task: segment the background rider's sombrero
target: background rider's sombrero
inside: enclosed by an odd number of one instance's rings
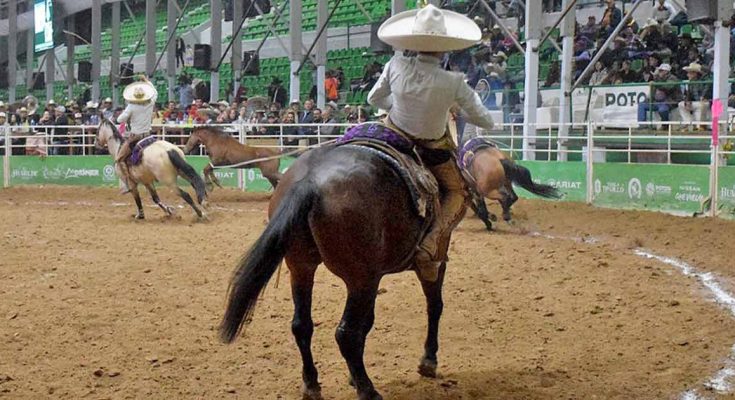
[[[379,29],[378,36],[382,41],[398,49],[422,52],[444,52],[465,49],[479,42],[482,36],[480,29],[474,21],[461,14],[451,11],[440,9],[432,5],[428,5],[420,10],[410,10],[394,15],[383,23]]]
[[[124,99],[129,103],[136,104],[145,104],[151,100],[155,94],[156,91],[154,87],[150,82],[145,81],[141,81],[132,83],[125,88],[123,94]]]

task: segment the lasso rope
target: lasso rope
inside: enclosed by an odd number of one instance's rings
[[[305,148],[300,148],[286,153],[282,153],[278,155],[249,160],[234,164],[228,165],[223,165],[215,166],[210,161],[209,165],[215,169],[230,168],[237,168],[256,163],[278,159],[299,153],[307,150],[313,148],[318,147],[336,142],[339,139],[333,139],[328,141],[313,145],[306,146]]]

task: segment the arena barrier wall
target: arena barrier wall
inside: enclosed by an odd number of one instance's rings
[[[118,182],[112,159],[108,156],[51,156],[43,158],[35,156],[11,156],[9,162],[9,185],[42,185],[46,184],[69,185],[98,186],[117,186]],[[262,175],[259,170],[252,169],[240,170],[224,168],[215,170],[215,174],[224,187],[241,188],[248,191],[263,192],[271,190],[271,185]],[[187,160],[200,174],[205,165],[209,163],[208,157],[198,156],[187,156]],[[281,162],[281,171],[284,172],[293,162],[293,157],[285,157]]]

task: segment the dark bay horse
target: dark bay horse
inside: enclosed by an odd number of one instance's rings
[[[483,139],[476,138],[462,146],[465,151],[475,142],[475,146],[469,159],[465,158],[464,170],[471,175],[477,195],[473,200],[473,208],[488,229],[492,230],[491,216],[487,209],[485,198],[498,201],[502,207],[504,221],[511,222],[511,206],[519,199],[513,188],[513,182],[530,192],[545,198],[560,198],[561,194],[552,185],[538,184],[533,181],[529,170],[510,159],[492,143]]]
[[[408,187],[396,171],[373,150],[366,147],[347,145],[323,147],[304,153],[287,172],[272,197],[269,208],[270,221],[263,233],[239,263],[230,284],[226,312],[219,330],[222,340],[230,344],[251,319],[258,297],[284,258],[289,269],[295,312],[291,327],[303,360],[303,397],[310,400],[321,399],[321,391],[311,351],[311,340],[314,327],[311,316],[312,294],[315,273],[320,263],[344,281],[348,293],[344,311],[336,332],[336,341],[349,369],[351,380],[360,399],[371,400],[382,399],[367,374],[363,359],[366,338],[373,325],[375,303],[380,281],[384,275],[403,271],[409,267],[422,232],[422,219],[415,210]],[[442,288],[446,264],[442,264],[438,278],[434,283],[419,278],[427,300],[428,332],[419,369],[420,375],[432,377],[436,374],[438,344],[438,326],[443,307]]]
[[[232,165],[248,161],[266,159],[245,165],[239,168],[257,168],[261,170],[262,174],[271,184],[275,188],[282,176],[279,170],[280,161],[277,157],[281,154],[279,150],[249,146],[241,143],[234,137],[218,128],[205,126],[194,129],[187,142],[184,151],[187,155],[200,143],[206,147],[211,163],[204,168],[203,173],[205,181],[210,190],[214,184],[221,187],[219,180],[215,176],[213,166]]]

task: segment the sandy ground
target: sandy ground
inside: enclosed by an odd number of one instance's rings
[[[413,273],[385,277],[378,301],[375,327],[368,338],[365,361],[378,390],[388,399],[672,399],[693,388],[714,398],[729,398],[703,388],[703,384],[723,366],[735,339],[735,321],[698,283],[662,263],[632,255],[635,246],[680,259],[721,276],[728,289],[735,275],[730,245],[735,234],[735,223],[708,219],[687,219],[661,214],[594,209],[581,204],[522,201],[515,208],[516,226],[499,223],[497,233],[487,233],[478,220],[468,217],[455,234],[445,289],[445,308],[440,335],[439,379],[424,379],[415,372],[425,336],[424,298]],[[289,329],[293,309],[285,269],[277,287],[271,282],[245,335],[229,347],[218,342],[215,331],[223,312],[228,279],[238,258],[259,235],[266,223],[266,197],[230,191],[214,192],[209,222],[197,223],[189,209],[179,208],[179,218],[167,219],[147,201],[147,221],[134,222],[132,200],[107,189],[44,187],[0,190],[0,399],[104,399],[151,398],[300,399],[300,358]],[[354,392],[347,384],[347,371],[334,340],[334,332],[346,295],[342,283],[322,267],[316,279],[314,306],[315,332],[313,347],[325,399],[354,399]],[[565,238],[586,237],[599,240],[590,244]],[[178,202],[170,193],[162,193],[165,201]],[[534,232],[557,237],[533,236]]]

